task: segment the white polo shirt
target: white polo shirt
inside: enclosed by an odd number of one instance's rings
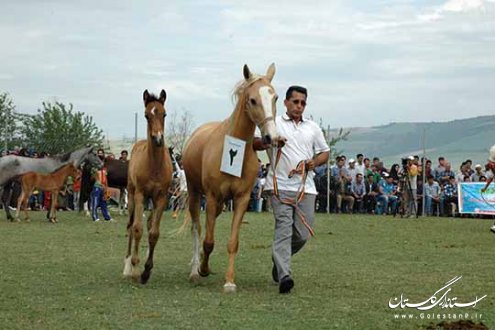
[[[303,117],[297,126],[285,113],[283,116],[276,116],[276,129],[280,136],[287,139],[285,146],[282,149],[282,154],[276,169],[277,182],[279,190],[293,191],[297,192],[301,184],[301,175],[294,175],[291,179],[288,176],[291,170],[295,169],[300,161],[311,159],[317,154],[322,152],[329,151],[329,147],[324,137],[322,130],[315,122]],[[312,194],[317,194],[316,187],[313,179],[314,172],[310,171],[307,177],[305,187],[305,193]],[[273,190],[273,170],[269,170],[265,185],[265,190]],[[272,167],[276,161],[273,159]]]

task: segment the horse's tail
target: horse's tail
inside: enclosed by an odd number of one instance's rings
[[[183,218],[183,222],[180,227],[176,229],[171,231],[171,236],[176,237],[183,237],[187,229],[191,222],[191,215],[188,209],[187,208],[183,210],[186,212],[180,212],[184,215]],[[186,206],[188,201],[188,200],[186,200],[185,203]]]

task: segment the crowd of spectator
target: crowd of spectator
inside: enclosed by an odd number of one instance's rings
[[[317,212],[346,213],[350,214],[355,213],[385,215],[397,215],[403,207],[406,216],[423,216],[423,194],[425,215],[432,216],[458,216],[458,182],[484,182],[493,175],[486,165],[478,164],[474,165],[470,159],[465,160],[455,172],[450,163],[445,157],[438,157],[438,163],[433,165],[431,159],[423,159],[418,156],[410,156],[387,168],[378,156],[371,159],[359,154],[354,158],[348,159],[343,155],[337,156],[329,170],[330,178],[328,183],[327,168],[325,164],[315,169],[314,178],[318,193],[315,207]],[[263,191],[266,174],[269,169],[270,164],[260,164],[259,177],[252,192],[250,211],[270,211],[268,192]],[[405,205],[404,195],[414,190],[414,197],[410,205]],[[328,186],[330,204],[327,210],[327,192]],[[412,176],[411,169],[416,171]]]

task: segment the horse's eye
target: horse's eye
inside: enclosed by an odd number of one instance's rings
[[[251,105],[255,106],[256,104],[256,100],[253,98],[251,98],[250,101]]]
[[[148,114],[145,114],[145,117],[148,121],[149,117]]]
[[[165,112],[163,115],[164,119],[167,115]]]

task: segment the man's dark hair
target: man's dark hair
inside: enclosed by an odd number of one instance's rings
[[[364,163],[367,159],[368,161],[371,160],[367,157],[363,159],[363,161]]]
[[[308,97],[307,90],[306,88],[301,86],[294,85],[289,87],[286,93],[286,100],[289,100],[292,95],[292,94],[294,91],[305,95],[306,99]]]
[[[427,178],[427,180],[432,179],[433,179],[435,178],[431,175],[428,175]]]
[[[356,155],[356,158],[363,157],[364,157],[364,155],[360,153]]]
[[[123,150],[122,149],[121,154],[126,153],[124,154],[128,154],[128,151],[127,150]]]
[[[438,159],[439,162],[443,160],[444,160],[446,159],[442,156],[441,155]]]
[[[381,160],[378,158],[380,157],[374,157],[373,160],[373,162]]]

